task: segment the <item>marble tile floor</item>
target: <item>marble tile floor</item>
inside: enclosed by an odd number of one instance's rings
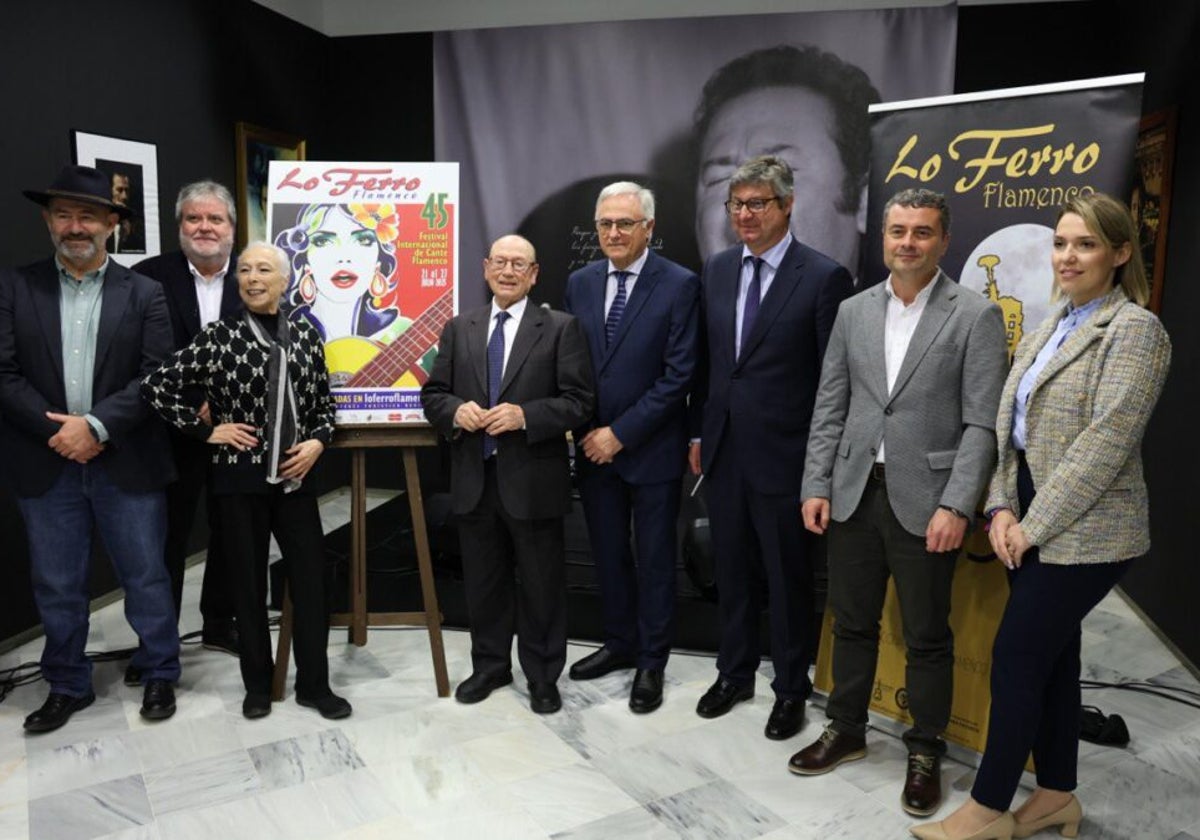
[[[240,714],[242,687],[234,659],[188,645],[175,718],[153,725],[139,718],[140,691],[121,685],[122,662],[98,664],[94,675],[98,701],[57,732],[27,738],[20,723],[45,697],[44,683],[19,687],[0,706],[0,840],[298,840],[302,838],[410,838],[414,840],[582,838],[686,838],[798,840],[904,838],[912,821],[898,805],[905,756],[894,724],[879,719],[868,736],[869,756],[825,776],[799,779],[786,771],[787,758],[821,732],[821,709],[811,707],[805,729],[787,742],[766,741],[761,732],[771,705],[769,665],[760,672],[755,699],[710,722],[695,716],[694,703],[715,675],[711,657],[677,653],[668,667],[665,705],[650,716],[635,716],[627,710],[627,673],[581,684],[561,679],[564,711],[547,717],[531,713],[523,680],[470,708],[436,696],[427,638],[422,629],[374,629],[365,648],[350,647],[339,629],[330,636],[331,675],[337,689],[355,704],[352,718],[332,723],[297,705],[291,692],[266,720],[246,721]],[[1082,744],[1079,794],[1087,812],[1081,837],[1111,840],[1200,840],[1200,710],[1151,696],[1107,689],[1084,692],[1085,701],[1125,717],[1134,739],[1126,750]],[[1085,627],[1085,677],[1103,680],[1138,679],[1193,690],[1200,686],[1117,595],[1100,605]],[[134,644],[118,603],[94,614],[88,650],[112,650]],[[973,777],[969,754],[957,750],[942,768],[950,809],[965,799]],[[449,629],[444,635],[452,684],[469,674],[469,637]],[[200,565],[188,570],[183,630],[198,621]],[[0,657],[0,669],[37,658],[40,639]],[[349,500],[334,496],[323,505],[329,528],[345,516]],[[589,645],[572,644],[569,662],[589,652]]]

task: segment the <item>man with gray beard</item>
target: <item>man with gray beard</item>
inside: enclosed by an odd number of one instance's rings
[[[188,346],[200,331],[213,322],[242,310],[235,272],[230,271],[230,256],[233,248],[236,213],[234,199],[226,187],[209,179],[185,185],[179,192],[176,205],[180,249],[136,263],[134,270],[159,282],[165,294],[173,336],[173,351]],[[165,557],[177,616],[180,610],[188,541],[201,495],[207,487],[213,447],[170,429],[171,446],[179,476],[167,489],[167,537]],[[238,637],[235,625],[233,595],[216,504],[207,496],[209,534],[200,603],[202,622],[201,643],[205,648],[239,655]],[[211,425],[212,420],[202,391],[186,393],[197,415]],[[136,684],[140,677],[130,669],[126,671],[126,684]]]
[[[34,596],[46,637],[40,665],[51,692],[42,707],[25,718],[24,729],[31,733],[54,731],[95,700],[90,662],[85,653],[89,620],[88,576],[93,529],[98,530],[125,594],[125,615],[142,642],[131,662],[145,681],[141,716],[151,721],[175,714],[174,684],[180,676],[179,639],[163,555],[166,526],[165,485],[175,477],[165,430],[138,395],[141,378],[159,366],[171,348],[169,318],[160,286],[110,260],[103,244],[127,210],[112,201],[109,179],[95,168],[69,165],[45,191],[27,190],[23,194],[40,205],[56,253],[55,257],[0,273],[0,456],[26,526]]]

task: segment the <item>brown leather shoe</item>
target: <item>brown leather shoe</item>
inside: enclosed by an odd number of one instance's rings
[[[866,754],[865,738],[839,733],[831,727],[827,727],[817,741],[792,756],[788,766],[791,772],[800,775],[818,775],[831,771],[842,763],[864,758]]]
[[[907,773],[901,800],[902,808],[908,813],[915,816],[929,816],[937,811],[942,801],[940,762],[940,756],[909,753]]]

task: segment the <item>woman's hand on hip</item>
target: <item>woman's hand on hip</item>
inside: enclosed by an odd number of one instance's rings
[[[287,459],[281,463],[279,473],[283,478],[301,480],[305,477],[322,453],[325,447],[321,441],[314,439],[308,439],[297,444],[286,451]]]
[[[213,428],[212,432],[207,439],[208,443],[216,445],[228,445],[239,451],[247,450],[259,445],[259,441],[255,434],[255,427],[245,423],[221,423]]]

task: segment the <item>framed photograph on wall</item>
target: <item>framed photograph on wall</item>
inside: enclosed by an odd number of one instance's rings
[[[129,208],[132,215],[119,223],[107,242],[107,252],[120,264],[127,266],[160,253],[159,202],[156,144],[72,130],[72,147],[75,163],[96,168],[106,174],[110,179],[113,201]]]
[[[238,221],[238,250],[251,241],[265,240],[268,234],[266,222],[268,168],[271,161],[305,161],[305,140],[295,136],[238,121],[235,128],[236,150],[236,194]]]
[[[1135,155],[1135,179],[1129,203],[1138,228],[1142,253],[1151,287],[1150,310],[1160,313],[1165,274],[1173,163],[1178,108],[1172,107],[1143,116],[1140,123]]]

